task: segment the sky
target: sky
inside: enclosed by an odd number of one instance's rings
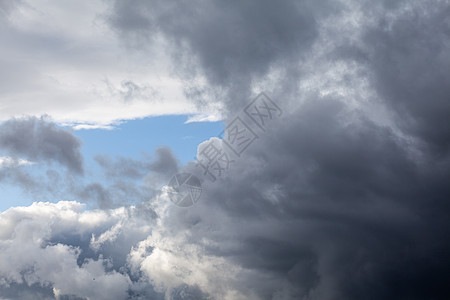
[[[267,0],[224,1],[176,0],[11,1],[0,0],[0,299],[90,299],[231,299],[449,299],[450,241],[450,126],[450,0],[355,1]]]

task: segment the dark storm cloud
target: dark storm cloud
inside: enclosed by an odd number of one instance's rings
[[[205,195],[195,210],[187,216],[181,213],[173,217],[178,220],[172,226],[179,228],[193,227],[192,231],[197,243],[206,238],[215,241],[214,247],[207,247],[207,252],[236,261],[241,265],[272,277],[273,283],[253,281],[247,277],[243,281],[258,293],[262,299],[272,298],[280,288],[290,300],[308,296],[314,299],[421,299],[429,297],[443,299],[449,292],[445,289],[450,258],[448,251],[450,243],[445,237],[449,234],[447,217],[449,209],[450,188],[444,178],[450,178],[450,161],[446,160],[435,162],[417,160],[407,140],[399,138],[388,128],[379,126],[361,116],[348,125],[342,121],[353,116],[345,110],[345,105],[338,101],[316,97],[283,120],[282,126],[262,139],[259,147],[252,148],[227,175],[223,181],[212,184],[206,181],[203,186]]]
[[[131,44],[138,40],[151,43],[160,33],[172,43],[169,50],[173,55],[177,66],[176,72],[188,81],[197,74],[205,75],[211,86],[227,93],[226,105],[235,108],[250,96],[250,85],[251,81],[265,74],[274,64],[295,64],[304,53],[309,50],[318,33],[316,17],[321,17],[329,12],[330,8],[338,9],[338,4],[332,5],[326,2],[316,3],[308,1],[180,1],[171,2],[163,1],[133,1],[127,3],[116,1],[109,19],[112,26],[117,29]],[[204,91],[194,85],[187,89],[187,94],[197,101]],[[207,98],[208,102],[215,99]]]
[[[345,18],[358,11],[362,16],[356,26],[347,28],[348,23],[327,40],[319,38],[319,26],[325,24],[328,4],[314,5],[307,2],[215,2],[202,5],[181,2],[171,5],[155,1],[149,6],[136,1],[131,6],[116,2],[110,21],[128,40],[150,39],[158,32],[177,45],[174,56],[186,64],[185,48],[198,59],[187,69],[201,72],[213,86],[227,90],[227,96],[222,99],[227,108],[234,110],[247,100],[254,80],[266,74],[272,65],[281,68],[283,76],[277,79],[271,94],[286,111],[283,121],[273,125],[271,134],[266,134],[222,180],[213,184],[204,183],[204,197],[190,213],[176,210],[168,227],[180,230],[190,229],[194,244],[206,239],[213,241],[206,249],[208,254],[226,258],[257,273],[241,279],[242,284],[233,286],[241,291],[254,290],[261,299],[279,298],[294,299],[305,297],[315,299],[418,299],[429,298],[444,299],[449,296],[446,286],[449,266],[448,218],[450,193],[449,128],[450,111],[449,100],[449,3],[445,1],[382,3],[343,3],[344,12],[335,7],[334,16]],[[303,91],[294,85],[304,79],[301,67],[314,58],[325,72],[343,61],[360,70],[376,98],[390,114],[392,125],[384,125],[368,111],[352,108],[347,104],[354,99],[321,96],[320,91]],[[351,90],[355,82],[348,78],[338,82],[341,88]],[[314,44],[325,53],[323,57],[311,50]]]
[[[395,18],[381,17],[374,27],[368,29],[364,37],[369,58],[369,68],[373,73],[373,82],[378,93],[397,114],[396,120],[407,133],[418,137],[440,152],[448,152],[450,144],[450,126],[448,126],[450,115],[450,54],[450,7],[447,1],[426,1],[422,3],[418,3],[398,14]]]
[[[59,128],[53,123],[33,117],[22,119],[11,119],[0,124],[0,148],[7,152],[12,157],[22,156],[30,160],[43,160],[49,162],[57,162],[71,170],[79,174],[83,172],[83,163],[80,151],[81,143],[73,134],[66,130]]]
[[[135,1],[128,3],[117,1],[114,8],[114,13],[111,17],[111,23],[125,34],[134,34],[141,30],[150,37],[160,31],[182,47],[185,42],[198,57],[203,67],[216,83],[226,81],[237,75],[250,75],[255,72],[260,73],[266,72],[269,64],[278,58],[290,58],[303,48],[308,46],[316,34],[315,24],[308,3],[291,1],[232,1],[226,2],[220,1],[206,2],[196,1],[192,2],[180,1],[169,3],[165,1]]]

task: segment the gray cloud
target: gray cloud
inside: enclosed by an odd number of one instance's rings
[[[34,117],[20,119],[13,119],[3,122],[0,126],[0,148],[4,149],[10,155],[14,157],[19,156],[23,156],[30,160],[53,162],[57,162],[66,167],[70,170],[80,174],[83,173],[83,163],[80,148],[81,144],[79,140],[68,131],[57,127],[54,123],[47,122],[43,119],[38,119]]]
[[[204,182],[204,196],[192,212],[174,211],[166,226],[177,232],[190,231],[189,243],[205,245],[205,255],[222,257],[255,273],[241,273],[241,284],[233,283],[232,287],[245,294],[251,289],[260,299],[352,299],[445,298],[449,295],[445,288],[449,257],[445,254],[450,245],[446,242],[449,189],[445,179],[449,177],[448,126],[444,125],[449,117],[448,95],[449,5],[447,1],[410,2],[363,4],[352,1],[343,1],[333,6],[333,13],[329,15],[331,5],[284,2],[273,4],[247,2],[169,5],[154,1],[150,6],[137,1],[130,6],[116,2],[110,21],[128,42],[138,39],[152,43],[152,37],[161,34],[179,47],[172,47],[177,62],[188,71],[178,73],[188,81],[197,72],[206,77],[212,88],[227,91],[221,100],[232,116],[249,100],[252,88],[264,87],[286,112],[281,122],[273,125],[271,129],[221,181],[211,184]],[[254,82],[271,75],[272,67],[278,71],[277,76],[265,81],[268,85],[257,86]],[[194,89],[192,95],[202,97],[202,91]]]
[[[20,186],[21,187],[26,190],[33,189],[39,185],[36,179],[32,176],[22,169],[15,166],[8,167],[4,167],[0,169],[0,182],[4,182]]]
[[[126,157],[121,157],[113,158],[107,154],[103,155],[100,154],[95,156],[95,161],[101,166],[104,171],[106,176],[110,178],[137,179],[141,179],[150,172],[154,172],[160,176],[170,176],[177,172],[178,168],[179,168],[177,159],[172,151],[169,147],[160,147],[155,150],[155,156],[154,158],[147,155],[142,159],[138,160]]]
[[[201,95],[218,95],[218,99],[209,98],[203,102],[223,99],[216,93],[208,88],[204,89],[190,81],[198,74],[204,75],[206,79],[214,89],[225,91],[227,98],[225,104],[234,110],[250,97],[250,82],[264,75],[276,64],[295,64],[310,49],[318,34],[316,19],[329,13],[331,8],[337,9],[338,5],[331,5],[326,2],[316,3],[308,1],[244,1],[233,1],[225,3],[221,1],[206,2],[200,1],[191,2],[179,1],[172,3],[161,1],[134,1],[130,3],[115,1],[109,20],[110,24],[131,44],[151,43],[160,34],[170,42],[170,51],[173,55],[176,66],[176,72],[187,82],[186,93],[198,102]]]
[[[448,158],[439,162],[421,161],[411,152],[411,144],[397,136],[388,128],[378,126],[363,117],[346,126],[342,120],[352,117],[342,109],[346,106],[338,101],[315,98],[285,120],[280,128],[260,140],[261,144],[249,151],[222,181],[212,184],[204,183],[204,197],[194,212],[188,216],[178,212],[173,218],[179,220],[171,225],[178,229],[192,226],[193,239],[197,242],[206,239],[212,241],[206,252],[225,257],[272,279],[272,284],[255,282],[248,278],[242,279],[263,299],[275,297],[280,289],[285,297],[295,299],[306,297],[314,299],[356,299],[364,297],[372,299],[393,299],[405,297],[413,299],[432,298],[444,298],[448,256],[444,254],[449,245],[444,236],[448,234],[446,223],[450,191],[444,179],[450,175]]]
[[[99,207],[103,209],[145,203],[154,197],[159,191],[179,169],[178,161],[171,149],[167,146],[156,148],[153,156],[144,153],[142,160],[125,157],[112,157],[106,154],[102,155],[96,155],[94,159],[100,166],[106,178],[110,184],[92,183],[85,186],[78,187],[76,190],[77,197],[82,201],[93,201],[97,203]]]
[[[425,1],[425,3],[406,5],[406,9],[397,13],[395,17],[381,17],[375,25],[367,30],[364,37],[368,54],[368,67],[373,75],[372,79],[378,93],[397,114],[396,120],[402,129],[408,133],[418,137],[440,152],[448,153],[450,142],[450,129],[446,124],[450,115],[449,99],[450,89],[448,83],[450,79],[450,58],[448,54],[450,37],[450,8],[447,1]]]
[[[154,172],[164,175],[168,176],[172,175],[177,172],[178,168],[179,168],[177,159],[172,151],[169,147],[160,147],[155,150],[156,157],[154,161],[149,165],[149,169]]]

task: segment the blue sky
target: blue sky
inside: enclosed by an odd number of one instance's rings
[[[181,115],[171,115],[167,116],[151,117],[136,120],[126,121],[110,130],[100,129],[78,130],[72,133],[82,141],[81,151],[84,161],[87,179],[102,182],[98,166],[94,159],[97,154],[109,154],[112,158],[120,156],[137,159],[142,159],[143,154],[152,156],[156,148],[163,146],[169,146],[177,157],[181,166],[193,160],[196,154],[197,146],[202,142],[220,134],[224,127],[222,122],[201,122],[185,123],[189,116]],[[25,193],[16,186],[4,182],[0,184],[1,193],[0,212],[14,206],[24,206],[29,205],[36,200],[31,194]],[[36,175],[47,170],[38,165],[21,166]],[[40,201],[57,201],[61,199],[51,199],[41,198]]]

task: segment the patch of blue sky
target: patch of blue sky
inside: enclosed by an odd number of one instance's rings
[[[113,130],[95,129],[73,131],[74,135],[82,141],[81,152],[84,158],[84,166],[86,171],[85,178],[80,180],[86,183],[93,182],[108,184],[101,172],[97,163],[93,158],[99,154],[108,154],[112,158],[122,156],[138,160],[143,158],[143,153],[153,156],[156,149],[162,146],[169,146],[182,166],[190,161],[194,161],[197,151],[197,146],[202,142],[220,134],[224,128],[224,124],[220,122],[208,122],[186,123],[187,116],[180,115],[176,116],[169,116],[153,117],[128,121],[118,125]],[[68,194],[50,193],[43,195],[38,195],[28,192],[24,192],[16,186],[3,182],[0,186],[0,212],[14,206],[26,206],[35,201],[42,201],[77,200]],[[32,175],[47,178],[47,168],[39,164],[25,166],[19,166]],[[55,163],[51,165],[51,169],[59,169],[63,175],[64,170]]]
[[[96,129],[75,131],[74,134],[82,140],[82,153],[87,162],[98,154],[108,154],[112,156],[120,156],[136,158],[141,157],[142,153],[153,154],[155,149],[161,146],[169,146],[182,164],[192,161],[196,155],[198,145],[211,137],[219,135],[223,131],[224,127],[223,122],[209,122],[185,123],[188,117],[182,115],[177,116],[164,116],[147,118],[129,121],[117,126],[114,130],[110,130]]]

